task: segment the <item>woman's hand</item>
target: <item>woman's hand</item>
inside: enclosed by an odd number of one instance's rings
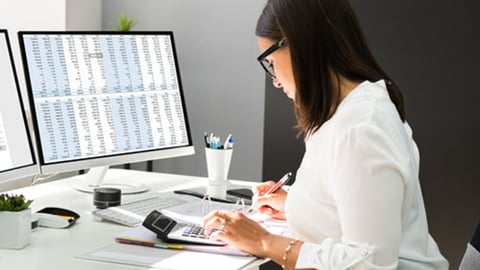
[[[215,228],[220,230],[213,232],[210,236],[211,239],[223,241],[243,251],[262,258],[267,257],[266,243],[271,240],[272,234],[270,233],[255,221],[251,220],[243,214],[234,212],[218,211],[213,211],[203,218],[203,227],[205,228],[207,235]]]
[[[252,208],[256,210],[257,212],[271,216],[273,218],[285,220],[285,203],[287,192],[280,188],[276,192],[269,194],[264,194],[276,183],[273,181],[269,181],[258,185],[253,190],[254,195],[252,198]]]

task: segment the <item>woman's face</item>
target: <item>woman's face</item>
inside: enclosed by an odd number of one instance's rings
[[[283,88],[284,93],[291,99],[295,99],[295,94],[296,88],[291,64],[291,60],[289,48],[287,42],[287,46],[281,47],[270,54],[265,58],[273,65],[275,76],[272,80],[273,85],[278,88]],[[269,48],[276,42],[266,38],[258,37],[258,42],[261,53],[265,51]]]

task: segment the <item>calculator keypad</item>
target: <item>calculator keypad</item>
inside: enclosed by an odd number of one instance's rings
[[[200,238],[205,239],[209,237],[205,234],[205,230],[202,227],[198,225],[193,224],[185,227],[183,231],[182,236],[190,237],[195,238]],[[212,232],[212,233],[217,230],[215,229],[213,229]]]

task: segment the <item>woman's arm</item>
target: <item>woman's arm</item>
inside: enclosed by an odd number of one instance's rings
[[[298,240],[270,233],[258,223],[242,214],[238,213],[219,211],[214,211],[205,217],[204,222],[204,226],[208,233],[214,228],[221,228],[221,230],[214,233],[210,236],[214,239],[218,239],[224,241],[233,246],[243,251],[262,258],[269,258],[281,265],[286,269],[295,269],[295,266],[300,248],[303,242]]]

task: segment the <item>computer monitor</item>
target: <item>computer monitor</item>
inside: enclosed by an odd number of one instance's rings
[[[34,175],[38,172],[38,168],[35,162],[33,150],[21,98],[11,47],[9,41],[7,30],[0,30],[0,90],[1,94],[0,103],[0,183],[5,183],[23,177]]]
[[[88,175],[90,182],[80,186],[81,190],[90,191],[99,186],[115,186],[121,188],[124,193],[134,193],[143,191],[147,188],[133,179],[126,186],[115,179],[112,184],[102,180],[107,168],[112,165],[175,157],[194,154],[194,148],[192,143],[173,36],[173,32],[73,32],[63,31],[31,32],[19,32],[19,34],[29,98],[38,148],[40,169],[43,174],[90,168],[101,168],[95,171],[97,176]]]

